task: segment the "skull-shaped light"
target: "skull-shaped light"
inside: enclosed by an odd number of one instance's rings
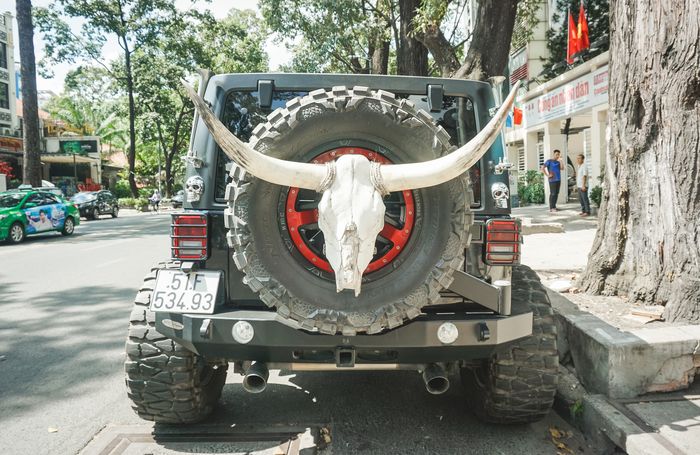
[[[497,208],[508,208],[509,188],[505,183],[501,182],[497,182],[492,185],[491,190],[494,203]]]
[[[198,202],[203,194],[204,188],[204,180],[199,176],[192,176],[187,179],[185,186],[186,200],[190,202]]]
[[[251,174],[270,183],[313,190],[323,193],[319,206],[319,226],[324,235],[326,256],[335,273],[337,291],[352,289],[357,297],[360,292],[362,274],[372,259],[376,237],[383,227],[385,208],[381,197],[391,192],[429,187],[441,184],[464,173],[482,157],[499,134],[514,100],[519,84],[516,84],[494,117],[473,139],[458,149],[440,158],[425,162],[394,165],[383,165],[372,163],[362,155],[344,155],[334,162],[323,164],[313,164],[281,160],[261,153],[239,139],[218,120],[204,100],[188,85],[184,85],[200,116],[216,141],[227,156]],[[504,184],[505,197],[507,206],[507,188]],[[348,101],[353,95],[347,94]]]

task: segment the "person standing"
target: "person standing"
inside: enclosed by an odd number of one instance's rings
[[[159,190],[155,189],[152,195],[149,199],[150,202],[153,207],[154,210],[157,214],[159,211],[159,204],[161,200],[161,196]]]
[[[550,212],[554,212],[558,211],[556,205],[560,189],[561,181],[561,171],[563,167],[563,163],[561,159],[561,154],[560,150],[556,149],[553,152],[552,158],[547,160],[542,167],[542,170],[548,179],[550,191],[549,202]]]
[[[588,196],[589,172],[585,163],[584,164],[585,158],[583,154],[579,154],[577,157],[577,162],[578,166],[576,178],[581,210],[580,216],[588,216],[591,214],[589,197]]]

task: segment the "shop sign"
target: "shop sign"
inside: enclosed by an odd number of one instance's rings
[[[93,153],[98,153],[98,144],[96,140],[60,140],[59,143],[59,153],[66,154],[81,155],[85,155]]]
[[[524,104],[523,108],[526,129],[549,121],[568,117],[576,113],[608,102],[608,65],[578,78],[554,90],[529,101]]]
[[[0,137],[0,150],[7,150],[17,152],[21,152],[23,149],[23,143],[22,139],[18,138],[8,137]]]

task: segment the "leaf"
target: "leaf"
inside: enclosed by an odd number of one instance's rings
[[[552,438],[557,439],[561,438],[564,435],[555,427],[550,427],[549,430],[550,434]]]

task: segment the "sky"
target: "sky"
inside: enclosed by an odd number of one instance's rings
[[[212,0],[208,3],[199,1],[195,7],[199,9],[208,9],[218,18],[224,18],[231,8],[258,10],[257,0]],[[42,90],[50,90],[57,94],[62,92],[64,79],[68,72],[77,65],[65,63],[53,67],[54,77],[50,79],[46,79],[37,74],[37,89]],[[273,43],[271,38],[266,44],[266,50],[269,56],[270,70],[276,70],[280,65],[288,62],[292,57],[283,45]],[[107,61],[118,58],[120,49],[115,40],[111,40],[104,46],[102,56]],[[43,55],[43,41],[41,35],[35,30],[34,40],[36,61],[39,62]],[[20,61],[16,19],[13,24],[14,40],[14,59],[16,63]],[[10,10],[15,17],[16,13],[15,0],[9,0],[9,5],[3,0],[0,13]],[[192,3],[190,0],[175,0],[176,6],[181,9],[189,8]],[[53,2],[49,0],[33,0],[32,5],[36,7],[46,7]],[[68,22],[75,31],[79,31],[81,23],[78,19],[73,19]]]

